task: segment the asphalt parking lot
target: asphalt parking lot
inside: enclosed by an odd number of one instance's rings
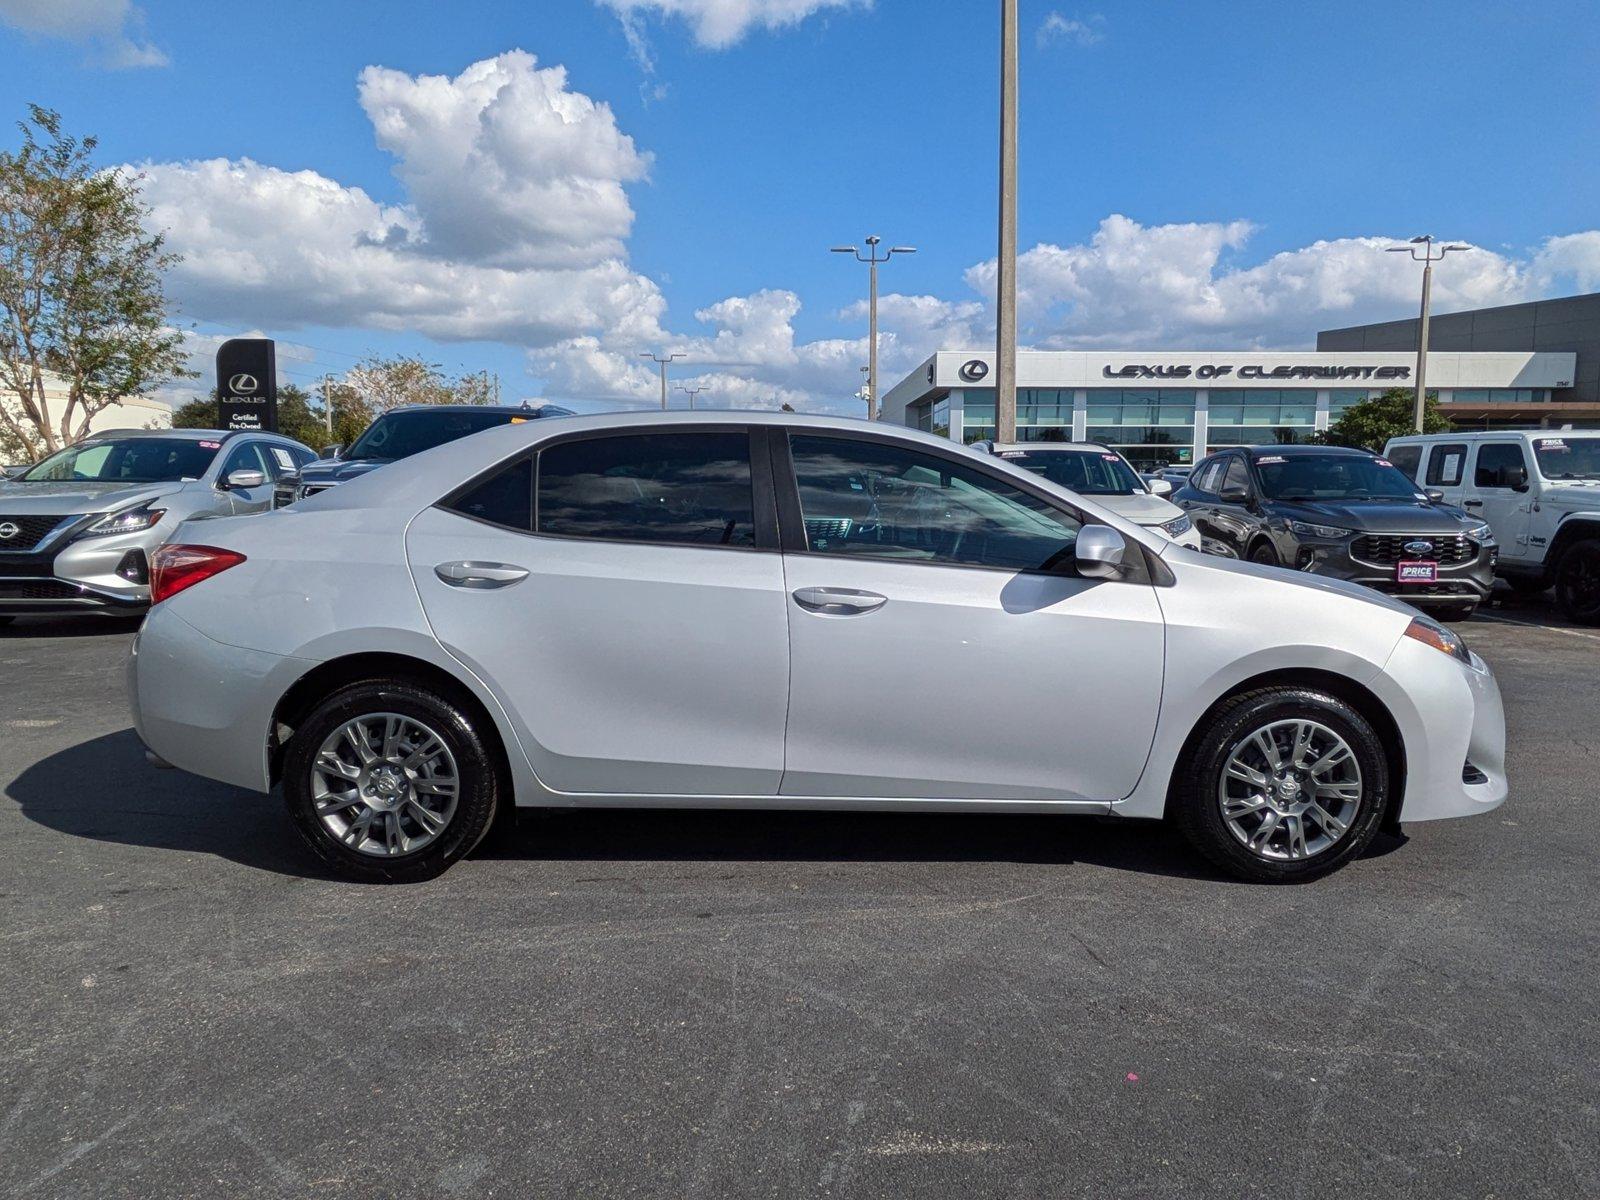
[[[1600,1196],[1600,973],[1595,806],[1600,630],[1565,629],[1539,602],[1514,602],[1460,628],[1498,671],[1510,719],[1512,801],[1487,818],[1420,825],[1328,881],[1284,890],[1221,881],[1151,826],[1039,817],[587,812],[526,821],[432,884],[365,888],[324,879],[294,839],[278,801],[146,766],[127,720],[119,676],[130,625],[25,621],[0,633],[0,1196],[1265,1196]]]

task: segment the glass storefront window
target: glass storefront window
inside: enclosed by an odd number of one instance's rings
[[[1240,445],[1287,444],[1309,441],[1315,425],[1316,391],[1309,389],[1220,389],[1209,392],[1209,452],[1222,447]]]
[[[1542,403],[1549,401],[1549,391],[1545,389],[1513,388],[1479,389],[1458,389],[1453,390],[1451,400],[1456,403],[1488,404],[1493,403]]]
[[[1330,423],[1336,421],[1343,412],[1355,404],[1364,401],[1369,397],[1368,389],[1332,389],[1329,394],[1329,417]]]
[[[1116,448],[1140,470],[1149,470],[1161,465],[1192,462],[1196,400],[1195,391],[1188,389],[1089,389],[1087,403],[1087,440]]]

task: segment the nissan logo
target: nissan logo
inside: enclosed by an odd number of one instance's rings
[[[259,389],[259,383],[254,375],[247,373],[237,373],[230,378],[228,385],[230,392],[239,395],[251,395]]]
[[[0,539],[8,540],[17,536],[21,531],[20,527],[16,524],[8,521],[0,524]]]
[[[1412,540],[1404,543],[1403,548],[1405,552],[1415,555],[1425,555],[1432,554],[1435,550],[1434,542],[1424,540]]]
[[[958,371],[959,378],[967,382],[977,382],[986,377],[989,371],[988,365],[982,360],[974,359],[962,364]]]

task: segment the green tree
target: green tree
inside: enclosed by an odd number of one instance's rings
[[[0,151],[0,432],[31,459],[82,437],[96,413],[185,374],[181,333],[168,324],[161,276],[178,258],[163,251],[163,237],[146,233],[143,223],[148,213],[140,197],[138,177],[122,171],[96,169],[91,160],[97,139],[64,135],[58,114],[33,104],[21,128],[21,149]],[[46,374],[58,377],[66,399],[47,399]]]
[[[328,434],[321,405],[313,406],[307,393],[297,385],[289,384],[278,388],[278,432],[295,439],[314,449],[333,443],[348,445],[365,429],[374,415],[353,389],[343,385],[333,387],[334,427],[332,435]],[[174,410],[172,422],[175,428],[217,428],[218,410],[215,390],[207,397],[196,397]]]
[[[451,376],[438,365],[413,355],[400,355],[391,358],[369,357],[347,373],[343,382],[358,391],[374,411],[380,412],[404,405],[425,404],[481,404],[492,403],[498,390],[497,381],[486,372]]]
[[[1407,388],[1391,388],[1381,395],[1357,403],[1347,408],[1320,439],[1329,444],[1362,448],[1379,453],[1390,438],[1402,436],[1415,432],[1415,391]],[[1438,409],[1436,393],[1429,392],[1425,400],[1423,433],[1446,432],[1452,428],[1451,423]]]

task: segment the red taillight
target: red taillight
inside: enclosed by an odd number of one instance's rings
[[[167,544],[157,549],[151,559],[151,603],[156,604],[196,584],[246,560],[244,555],[234,551],[203,545]]]

